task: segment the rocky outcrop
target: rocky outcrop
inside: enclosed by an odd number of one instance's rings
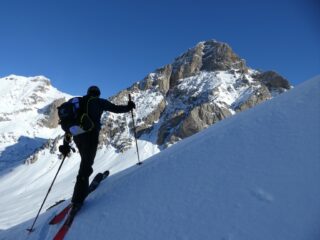
[[[166,118],[166,120],[161,126],[158,132],[157,140],[157,144],[160,145],[160,146],[165,144],[166,143],[170,143],[174,142],[174,137],[172,133],[175,128],[180,124],[185,117],[185,112],[182,110],[175,112],[173,115],[168,118]]]
[[[138,89],[144,91],[154,88],[158,88],[161,93],[165,95],[166,95],[170,88],[170,80],[172,72],[172,65],[170,64],[158,69],[153,73],[148,74],[142,81],[134,85],[127,90],[133,91]]]
[[[268,87],[269,91],[277,91],[284,92],[285,90],[289,90],[291,86],[288,80],[281,76],[277,73],[273,71],[267,71],[257,75],[256,78],[259,81],[263,83]]]
[[[162,100],[157,106],[154,111],[150,113],[147,117],[144,118],[139,120],[142,123],[138,125],[136,129],[137,135],[137,137],[139,137],[143,134],[149,132],[152,128],[153,124],[160,119],[160,117],[166,106],[166,104],[165,100]]]
[[[11,119],[6,116],[0,116],[0,122],[10,121]]]
[[[109,118],[107,113],[102,120],[103,123],[99,138],[99,148],[102,148],[104,144],[105,145],[110,145],[117,149],[119,152],[123,152],[131,147],[131,139],[128,135],[128,127],[129,127],[125,117],[122,115],[117,115],[117,117]]]
[[[65,98],[61,98],[54,101],[49,105],[44,108],[42,113],[46,116],[44,118],[40,120],[39,124],[46,127],[51,128],[56,128],[58,125],[59,121],[58,117],[57,108],[59,106],[67,100]]]
[[[267,87],[263,85],[262,85],[257,89],[255,90],[238,104],[234,107],[234,110],[238,112],[240,112],[248,109],[251,108],[260,103],[270,99],[272,98],[271,94]]]
[[[166,65],[165,67],[161,68],[156,71],[158,73],[157,84],[159,87],[160,92],[166,95],[170,88],[170,80],[172,73],[172,65]]]
[[[203,55],[202,60],[202,64],[201,71],[223,71],[233,69],[240,69],[245,72],[247,71],[246,65],[244,60],[239,58],[232,50],[230,46],[228,44],[215,41],[211,40],[204,43]]]
[[[198,132],[219,121],[227,117],[232,115],[230,111],[227,109],[221,108],[217,105],[215,104],[205,103],[192,109],[188,115],[182,122],[175,134],[178,137],[182,139],[190,136]]]
[[[219,106],[213,103],[205,103],[191,109],[189,112],[182,110],[176,112],[168,119],[166,119],[160,128],[158,134],[157,145],[169,145],[194,134],[223,119],[227,117],[233,115],[228,109],[219,107]]]
[[[48,149],[49,149],[50,153],[52,154],[56,154],[58,150],[58,146],[59,142],[61,143],[62,138],[63,140],[63,136],[59,136],[53,139],[47,139],[49,140],[42,145],[42,146],[35,150],[35,152],[28,157],[24,162],[27,165],[35,163],[38,159],[39,155],[41,154],[43,150]],[[73,151],[72,151],[68,154],[72,155],[73,153]],[[62,155],[59,156],[62,157]]]
[[[179,57],[175,59],[174,63],[172,65],[172,72],[170,80],[170,87],[172,88],[177,85],[178,81],[178,80],[192,76],[199,72],[201,68],[202,64],[203,46],[204,48],[203,44],[198,44],[197,46],[191,49],[184,54]]]

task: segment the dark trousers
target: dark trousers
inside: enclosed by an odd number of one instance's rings
[[[79,151],[81,157],[81,161],[79,171],[77,177],[76,183],[74,189],[72,200],[72,203],[78,204],[82,204],[88,194],[89,186],[89,177],[93,171],[92,166],[94,162],[94,158],[95,158],[98,145],[99,131],[89,131],[91,132],[84,133],[74,137],[74,141]]]

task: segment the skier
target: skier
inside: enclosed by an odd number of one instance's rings
[[[86,103],[87,113],[92,122],[94,127],[90,131],[74,136],[73,138],[76,145],[79,151],[81,158],[80,168],[77,177],[72,198],[72,212],[77,212],[81,207],[88,193],[89,183],[89,177],[93,171],[92,167],[98,146],[98,142],[99,134],[101,127],[100,119],[103,112],[108,111],[116,113],[123,113],[128,112],[135,108],[135,104],[133,101],[129,100],[127,105],[116,105],[112,103],[105,99],[100,98],[100,89],[96,86],[92,86],[88,88],[87,93],[83,98],[84,102]],[[71,148],[69,144],[71,141],[71,135],[66,133],[63,146],[60,150],[61,153],[66,156],[70,153]]]

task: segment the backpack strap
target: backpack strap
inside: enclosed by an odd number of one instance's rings
[[[94,123],[91,119],[88,114],[89,110],[89,105],[90,101],[97,98],[98,97],[90,96],[89,99],[86,100],[85,105],[82,106],[84,109],[83,113],[80,118],[80,127],[86,131],[90,131],[94,129],[95,128],[95,124]]]

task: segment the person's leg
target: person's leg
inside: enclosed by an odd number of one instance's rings
[[[82,204],[88,193],[89,187],[89,178],[93,171],[92,167],[96,153],[97,149],[98,141],[94,137],[96,136],[91,133],[85,133],[75,138],[75,142],[79,150],[81,158],[81,161],[79,170],[76,183],[74,189],[74,191],[72,199],[72,203],[77,204]]]

